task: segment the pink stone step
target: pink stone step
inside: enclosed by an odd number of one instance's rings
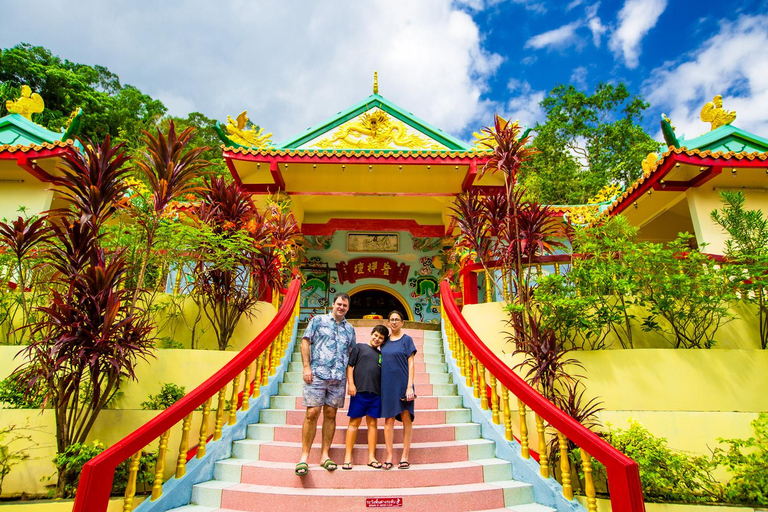
[[[310,472],[302,478],[294,474],[295,463],[255,461],[242,466],[241,482],[271,486],[344,489],[359,488],[382,488],[425,487],[437,485],[457,485],[483,482],[483,465],[474,461],[468,461],[433,464],[415,464],[405,471],[395,468],[389,470],[375,469],[363,464],[353,466],[352,470],[339,469],[333,472],[326,471],[318,465],[310,465]]]
[[[365,510],[371,506],[373,500],[380,504],[390,500],[394,503],[399,503],[398,510],[424,511],[435,510],[457,512],[501,508],[505,506],[503,487],[492,484],[470,484],[451,486],[382,489],[344,489],[340,492],[332,489],[309,489],[247,484],[237,484],[222,490],[221,509],[244,511],[256,511],[285,512],[324,510],[336,512]]]
[[[465,442],[448,441],[442,442],[412,443],[409,458],[410,464],[424,464],[463,461],[469,460],[469,444]],[[259,446],[258,459],[264,461],[281,462],[299,460],[301,456],[301,447],[299,443],[274,442],[266,442]],[[355,445],[352,455],[352,462],[358,465],[368,463],[368,453],[367,446]],[[344,446],[332,445],[329,456],[340,465],[345,455]],[[310,453],[310,463],[319,464],[320,460],[319,438],[315,438],[314,448]],[[378,444],[376,452],[377,459],[383,462],[385,455],[385,448]],[[393,448],[395,456],[399,456],[403,446],[396,443]],[[241,441],[246,444],[249,441]]]
[[[419,424],[440,424],[446,422],[445,410],[429,409],[419,409],[417,405],[415,412],[416,417]],[[303,424],[305,416],[305,410],[288,410],[286,413],[286,424],[298,425]],[[336,416],[336,425],[349,425],[349,417],[344,413],[339,412]],[[319,425],[323,420],[318,420]]]
[[[426,425],[414,424],[412,442],[431,442],[456,440],[456,427],[450,424]],[[281,425],[274,428],[274,441],[291,442],[300,442],[302,425]],[[347,426],[338,426],[333,439],[333,444],[342,444],[346,441]],[[363,445],[367,442],[367,427],[363,425],[358,430],[355,443]],[[401,443],[403,436],[402,423],[396,422],[394,433],[394,443]],[[383,421],[379,420],[377,443],[384,443],[384,430]],[[320,440],[321,427],[318,426],[315,439]]]
[[[416,410],[423,409],[434,409],[438,408],[439,397],[431,396],[418,396],[417,392],[417,399]],[[297,410],[304,410],[303,401],[303,397],[296,397],[295,406]],[[339,414],[346,414],[350,400],[348,398],[344,408],[337,410]]]

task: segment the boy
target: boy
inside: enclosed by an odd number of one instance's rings
[[[350,355],[347,370],[347,382],[348,392],[351,397],[348,413],[350,419],[346,439],[346,452],[342,470],[352,470],[352,451],[361,421],[364,415],[368,429],[368,466],[379,469],[383,466],[376,460],[375,455],[377,440],[377,419],[380,415],[381,405],[380,395],[381,391],[381,357],[379,348],[388,336],[388,329],[382,325],[376,325],[371,332],[371,338],[368,344],[357,344],[353,349]]]

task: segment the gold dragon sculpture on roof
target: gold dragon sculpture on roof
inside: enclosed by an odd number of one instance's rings
[[[317,142],[312,146],[323,149],[384,149],[388,148],[427,149],[446,149],[442,145],[414,133],[410,133],[406,124],[394,118],[385,111],[378,109],[364,113],[356,120],[342,124],[336,131],[327,137]]]
[[[729,125],[736,119],[736,111],[729,111],[722,108],[723,103],[721,95],[716,95],[711,102],[706,103],[703,107],[700,114],[700,118],[703,122],[707,122],[711,123],[711,130],[714,130],[720,126]]]
[[[38,93],[32,93],[31,87],[27,85],[21,85],[21,96],[15,100],[6,100],[6,108],[8,112],[18,114],[32,121],[32,114],[42,113],[44,109],[44,100]]]

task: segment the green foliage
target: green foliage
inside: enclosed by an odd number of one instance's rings
[[[66,450],[57,454],[53,461],[60,475],[66,475],[64,486],[64,498],[71,498],[75,496],[83,466],[90,460],[102,453],[107,447],[96,439],[92,444],[82,443],[71,444]],[[137,474],[137,488],[143,486],[146,490],[152,484],[154,477],[153,471],[157,458],[157,453],[142,453]],[[127,485],[130,461],[130,457],[116,467],[112,485],[111,494],[116,495],[123,494]],[[45,480],[49,480],[53,477],[46,477]]]
[[[756,435],[747,439],[717,439],[721,443],[726,443],[730,445],[727,451],[719,448],[714,451],[713,456],[714,464],[727,467],[732,476],[724,488],[725,498],[728,502],[753,505],[768,505],[768,413],[762,412],[751,424]]]
[[[612,445],[634,460],[638,464],[643,491],[646,501],[657,501],[713,502],[718,500],[721,495],[719,486],[710,474],[715,467],[707,457],[690,455],[669,448],[666,439],[653,436],[645,427],[635,420],[630,419],[628,429],[609,429],[604,438]]]
[[[746,210],[744,207],[746,199],[741,191],[722,190],[719,196],[725,205],[721,211],[715,210],[711,211],[711,219],[723,228],[730,238],[726,240],[725,253],[732,261],[726,269],[732,273],[732,277],[742,297],[746,300],[756,304],[758,308],[760,343],[763,349],[768,348],[768,286],[765,279],[768,274],[768,219],[763,214],[762,210]]]
[[[43,405],[44,399],[43,393],[38,389],[30,388],[25,375],[21,374],[13,374],[0,381],[0,403],[4,408],[13,409],[18,409],[39,408]]]
[[[666,245],[650,243],[639,244],[637,250],[625,255],[625,262],[632,271],[642,303],[649,308],[650,315],[643,319],[644,330],[655,330],[669,335],[674,348],[711,348],[716,342],[714,338],[718,328],[733,318],[728,312],[728,303],[736,298],[726,274],[716,262],[696,249],[690,249],[691,234],[681,233],[676,240]]]
[[[550,204],[583,204],[608,183],[620,183],[625,186],[635,181],[641,174],[641,162],[649,153],[658,151],[660,145],[640,128],[643,113],[649,106],[640,96],[632,95],[624,84],[615,85],[600,83],[592,95],[577,90],[574,86],[557,85],[541,103],[547,114],[546,122],[535,125],[536,134],[531,146],[539,152],[521,168],[521,182],[537,200]]]
[[[0,114],[4,114],[5,100],[15,98],[21,85],[29,85],[33,91],[40,94],[45,102],[45,111],[32,117],[34,121],[57,132],[65,126],[71,113],[78,108],[83,108],[82,136],[92,140],[101,140],[107,135],[125,140],[133,147],[137,147],[142,129],[152,127],[166,112],[165,106],[158,100],[154,100],[135,87],[128,85],[121,85],[119,77],[103,66],[74,63],[54,55],[44,47],[20,44],[0,51]]]
[[[147,401],[140,403],[143,410],[164,410],[168,408],[185,396],[185,386],[178,386],[172,383],[166,383],[161,386],[160,392],[156,395],[152,395],[150,394]]]
[[[32,444],[32,440],[29,436],[18,434],[18,428],[14,425],[8,425],[10,426],[0,427],[0,494],[2,494],[2,486],[5,478],[10,472],[13,467],[21,462],[30,458],[25,449],[12,449],[10,445],[22,440]]]

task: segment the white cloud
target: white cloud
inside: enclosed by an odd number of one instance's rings
[[[569,46],[577,41],[576,30],[582,25],[582,21],[576,21],[532,37],[525,43],[525,48],[532,48],[536,49],[549,48],[557,48]]]
[[[294,135],[370,95],[374,70],[378,70],[381,94],[425,120],[452,133],[459,133],[490,114],[488,103],[482,99],[489,77],[495,73],[503,58],[484,49],[477,23],[450,0],[395,0],[316,2],[312,0],[297,0],[281,2],[226,0],[214,3],[193,0],[181,8],[174,3],[135,0],[116,8],[111,3],[92,0],[79,2],[77,10],[53,0],[38,0],[34,24],[6,24],[0,32],[0,47],[10,47],[22,41],[44,46],[69,61],[105,65],[125,82],[135,85],[147,94],[166,100],[174,115],[183,115],[194,109],[219,120],[247,109],[250,119],[274,133],[278,142]],[[17,2],[3,8],[6,19],[25,15],[27,3]]]
[[[717,94],[723,95],[723,108],[737,111],[737,118],[733,125],[760,135],[768,134],[768,29],[768,15],[743,15],[735,20],[721,22],[718,33],[710,35],[705,43],[697,50],[677,61],[666,63],[653,71],[643,87],[643,93],[658,116],[665,111],[676,126],[678,136],[684,135],[689,139],[709,131],[709,125],[699,120],[700,108]]]
[[[666,8],[667,0],[627,0],[618,14],[618,26],[611,35],[609,45],[613,52],[622,57],[627,67],[632,68],[637,67],[639,56],[641,52],[641,42],[644,37],[656,24],[659,18]]]
[[[600,19],[596,14],[600,4],[598,3],[591,5],[586,8],[586,23],[592,34],[593,42],[596,47],[600,47],[601,38],[602,34],[608,29],[602,23]]]
[[[528,82],[522,81],[515,79],[511,79],[508,83],[507,87],[510,92],[511,96],[505,105],[501,106],[499,114],[506,119],[518,120],[523,127],[532,127],[538,122],[544,121],[546,117],[544,110],[539,105],[546,95],[545,91],[537,90],[533,90]]]
[[[588,69],[584,66],[579,66],[574,69],[572,73],[570,78],[570,82],[578,89],[585,90],[587,86]]]

